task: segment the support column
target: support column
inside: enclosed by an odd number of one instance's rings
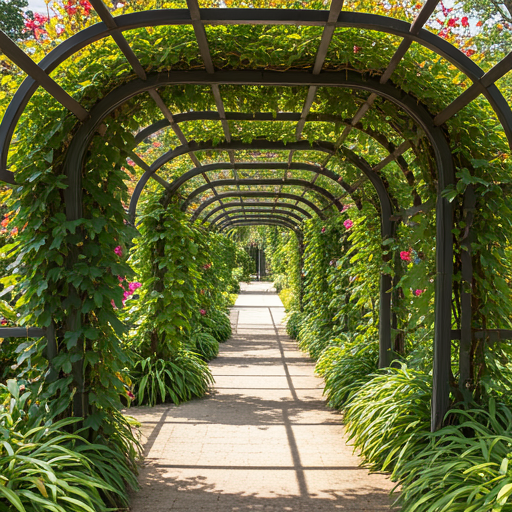
[[[380,279],[380,297],[379,320],[379,368],[385,368],[390,366],[392,357],[391,328],[391,297],[392,279],[390,274],[381,274]]]
[[[469,185],[466,190],[464,198],[464,220],[466,225],[464,235],[462,239],[461,264],[462,268],[461,293],[461,335],[459,351],[459,388],[465,400],[469,401],[473,397],[470,389],[471,375],[471,357],[472,335],[472,294],[473,272],[471,248],[472,236],[471,230],[476,202],[476,198],[473,185]]]
[[[451,361],[451,323],[452,315],[451,311],[452,291],[453,256],[453,244],[452,231],[453,221],[453,210],[450,202],[441,196],[443,185],[439,183],[439,187],[436,212],[436,264],[435,311],[434,350],[431,421],[431,431],[435,431],[442,427],[444,417],[449,407],[449,398],[450,390],[449,381]]]

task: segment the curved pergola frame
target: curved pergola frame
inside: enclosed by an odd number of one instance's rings
[[[299,223],[302,223],[305,219],[294,213],[286,210],[273,207],[268,209],[258,209],[246,207],[242,207],[244,208],[234,209],[228,212],[225,212],[217,216],[210,221],[210,226],[215,226],[223,219],[231,220],[236,218],[249,216],[251,214],[260,214],[264,215],[273,214],[281,216],[285,216],[289,218],[289,221],[293,219]]]
[[[374,167],[343,144],[352,129],[359,129],[361,120],[378,97],[386,99],[406,113],[430,143],[437,170],[438,190],[436,210],[437,234],[434,373],[432,409],[432,429],[439,429],[448,406],[450,361],[452,277],[453,269],[452,224],[452,205],[440,193],[455,181],[452,156],[442,125],[480,95],[485,96],[501,123],[512,147],[512,110],[495,84],[512,67],[512,53],[486,73],[466,55],[446,41],[423,28],[440,0],[426,0],[416,19],[411,23],[378,15],[343,11],[343,0],[333,0],[329,11],[264,9],[200,9],[197,0],[188,0],[189,9],[147,11],[113,18],[102,0],[90,0],[102,21],[83,30],[58,46],[37,64],[0,31],[0,50],[29,75],[11,101],[0,126],[0,179],[7,183],[15,183],[15,177],[7,165],[8,152],[17,123],[35,91],[41,86],[76,117],[80,123],[66,154],[65,167],[69,187],[64,192],[67,220],[82,219],[82,171],[90,143],[106,118],[122,105],[143,93],[149,93],[165,118],[141,130],[136,143],[166,126],[171,126],[182,145],[171,149],[149,166],[134,153],[135,163],[145,170],[135,189],[130,206],[130,216],[134,219],[138,198],[151,177],[164,186],[167,200],[177,194],[181,185],[201,174],[207,183],[191,193],[182,205],[184,210],[201,192],[211,190],[214,196],[203,201],[191,217],[192,222],[209,206],[220,203],[205,215],[203,223],[220,210],[225,211],[210,222],[221,230],[239,226],[267,224],[298,230],[297,214],[285,211],[292,208],[307,218],[312,214],[297,205],[301,203],[322,219],[326,216],[318,205],[304,198],[305,191],[312,190],[321,194],[339,211],[342,201],[314,183],[318,176],[323,175],[337,182],[350,196],[356,189],[323,165],[293,162],[292,155],[296,152],[309,151],[324,152],[329,158],[335,155],[355,166],[372,185],[379,200],[382,239],[395,235],[394,205],[381,171],[390,161],[397,161],[411,146],[407,140],[398,148],[389,148],[390,155]],[[211,24],[235,25],[239,24],[306,25],[323,27],[323,33],[311,71],[215,70],[204,27]],[[303,86],[308,88],[307,97],[301,113],[280,113],[272,119],[296,121],[296,142],[285,143],[262,139],[247,143],[232,139],[219,85]],[[88,112],[48,75],[64,61],[89,45],[111,36],[138,77],[112,90]],[[432,113],[415,98],[390,83],[390,78],[413,42],[428,48],[454,65],[474,83],[441,111]],[[205,70],[148,74],[123,35],[125,31],[163,25],[189,25],[193,27]],[[386,69],[378,76],[350,70],[321,72],[335,29],[340,27],[351,27],[393,34],[402,39]],[[193,84],[211,87],[217,108],[215,115],[224,127],[225,143],[187,141],[177,123],[207,117],[203,111],[172,115],[159,93],[158,88],[178,84]],[[305,123],[316,118],[310,112],[318,87],[338,87],[367,92],[369,96],[351,120],[343,121],[345,129],[336,143],[326,141],[310,143],[300,139]],[[237,179],[236,170],[243,165],[263,165],[268,170],[268,164],[236,163],[234,151],[245,150],[289,151],[289,162],[270,162],[272,169],[288,172],[300,166],[315,173],[311,182],[279,180],[279,191],[274,193],[251,190],[218,193],[214,187],[231,185],[239,187],[249,180]],[[380,323],[380,366],[386,366],[390,363],[391,337],[390,320],[391,276],[383,274],[381,278]],[[195,167],[170,184],[156,173],[165,165],[184,155],[189,155]],[[229,152],[230,164],[201,165],[194,152],[208,150]],[[253,203],[243,202],[247,198],[274,198],[272,213],[250,215]],[[234,179],[210,182],[206,172],[220,168],[233,170]],[[281,187],[288,184],[304,188],[303,196],[283,193]],[[222,202],[232,197],[239,197],[241,202]],[[467,305],[462,313],[467,323],[468,311]],[[267,184],[276,185],[278,180],[266,179]],[[296,204],[284,203],[279,199],[293,200]]]
[[[233,208],[241,209],[247,211],[247,209],[253,207],[279,209],[290,209],[298,212],[303,215],[305,219],[311,219],[312,215],[307,211],[296,205],[298,204],[285,203],[276,200],[272,202],[255,201],[249,202],[234,202],[224,203],[221,205],[210,210],[202,219],[202,224],[206,223],[210,217],[220,211],[224,211],[225,215],[228,209]]]

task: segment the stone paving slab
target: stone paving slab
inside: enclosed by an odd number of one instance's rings
[[[278,296],[270,283],[251,283],[244,286],[232,311],[233,337],[221,346],[219,357],[210,363],[216,382],[214,389],[206,397],[178,406],[134,407],[127,412],[142,422],[146,457],[140,473],[141,490],[133,496],[131,512],[194,512],[198,511],[219,512],[317,512],[351,511],[356,512],[382,512],[391,510],[389,492],[394,486],[384,474],[368,474],[346,441],[340,414],[326,407],[322,394],[323,381],[314,374],[314,363],[296,348],[296,343],[288,338],[282,323],[285,314]]]

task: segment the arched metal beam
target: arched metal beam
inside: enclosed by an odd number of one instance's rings
[[[262,191],[233,191],[221,193],[203,202],[195,211],[191,218],[191,222],[194,222],[205,208],[214,203],[225,198],[236,197],[242,198],[249,197],[264,198],[289,199],[303,203],[315,212],[320,218],[324,219],[325,217],[322,211],[315,204],[304,198],[294,194],[266,192]]]
[[[290,224],[296,227],[300,226],[292,220],[288,218],[277,215],[242,215],[238,216],[219,222],[217,225],[211,226],[220,228],[226,225],[228,225],[239,220],[255,221],[264,220],[279,220]]]
[[[232,180],[228,179],[224,180],[219,180],[211,182],[199,187],[190,193],[180,208],[185,211],[198,195],[209,190],[213,187],[232,186],[271,186],[273,185],[278,186],[285,185],[301,187],[316,192],[324,197],[329,201],[340,211],[343,209],[342,203],[332,195],[329,191],[306,180],[294,179],[263,179],[244,179]]]
[[[211,220],[210,225],[214,225],[221,220],[226,217],[233,218],[241,214],[244,215],[254,213],[259,213],[264,214],[273,213],[286,216],[296,220],[299,222],[303,222],[305,219],[294,213],[286,210],[270,208],[266,209],[261,209],[249,208],[244,205],[243,204],[243,208],[241,208],[224,212]],[[275,206],[275,202],[271,204]]]
[[[129,211],[131,219],[135,218],[136,206],[141,193],[147,182],[152,175],[165,164],[180,156],[193,152],[211,150],[209,151],[257,150],[280,151],[318,151],[332,154],[336,153],[334,144],[328,141],[318,141],[311,143],[307,141],[292,142],[287,144],[282,141],[270,141],[263,139],[256,139],[249,143],[238,140],[225,141],[216,144],[212,141],[191,142],[185,146],[180,146],[167,152],[160,157],[151,165],[150,170],[145,172],[137,184],[132,195]],[[169,195],[172,194],[173,185],[169,190]]]
[[[485,96],[498,116],[512,147],[512,112],[507,102],[494,83],[484,85],[479,81],[484,75],[484,71],[461,51],[440,37],[423,28],[417,33],[411,33],[411,24],[400,20],[372,14],[342,11],[335,26],[340,27],[352,27],[379,31],[396,35],[417,42],[445,58],[470,78]],[[192,24],[192,19],[188,10],[157,10],[131,13],[115,18],[116,28],[109,28],[102,22],[86,28],[62,43],[45,57],[39,64],[40,68],[49,74],[68,58],[88,45],[107,37],[115,31],[122,31],[151,26]],[[201,14],[202,23],[223,24],[292,24],[325,26],[330,11],[265,9],[202,9]],[[6,169],[8,149],[18,120],[39,84],[29,76],[21,85],[10,104],[0,126],[0,175],[5,181],[14,182],[13,175]]]
[[[294,204],[288,203],[284,203],[276,201],[274,202],[266,202],[253,201],[249,202],[235,202],[225,203],[222,205],[215,208],[208,212],[202,220],[202,225],[213,215],[219,211],[226,209],[237,207],[237,208],[246,207],[259,207],[282,208],[291,209],[300,213],[309,219],[312,218],[311,214],[305,210]]]
[[[395,156],[394,153],[397,149],[387,138],[384,134],[365,126],[360,122],[354,126],[351,119],[345,119],[340,116],[331,114],[312,113],[307,116],[306,121],[331,122],[349,126],[366,134],[389,152],[389,157],[396,162],[401,169],[410,186],[414,186],[415,177],[401,153]],[[225,120],[264,121],[297,121],[301,120],[301,114],[281,112],[275,113],[259,112],[251,113],[225,112]],[[279,167],[272,166],[268,168],[296,170],[310,170],[336,180],[352,196],[353,190],[340,176],[324,167],[291,162],[291,164],[281,163]],[[220,113],[213,111],[196,111],[177,114],[173,116],[174,123],[178,124],[182,122],[201,120],[208,120],[221,121]],[[205,170],[206,166],[195,172],[191,169],[189,177],[184,175],[175,181],[181,184],[192,177],[208,170],[221,169],[225,168],[233,170],[244,169],[261,169],[266,168],[261,163],[247,164],[240,163],[234,164],[230,162]],[[170,121],[164,118],[143,129],[134,137],[137,145],[148,137],[162,129],[171,125]],[[417,192],[413,189],[413,195],[415,199],[415,204],[420,204],[421,200]],[[359,201],[353,197],[355,204]],[[220,164],[210,164],[216,166]]]
[[[269,220],[263,219],[260,221],[249,221],[241,220],[232,222],[223,226],[220,230],[221,232],[228,228],[233,227],[250,226],[271,225],[275,225],[288,228],[298,233],[300,229],[292,224],[278,220]]]
[[[339,183],[348,193],[353,193],[352,187],[344,181],[342,177],[335,172],[317,165],[310,164],[299,162],[293,162],[289,164],[286,162],[242,162],[238,163],[224,162],[219,163],[209,164],[191,169],[173,181],[168,189],[170,194],[174,194],[181,186],[189,180],[203,173],[218,170],[270,170],[301,170],[319,174]],[[288,145],[285,146],[283,150],[289,149]],[[254,149],[246,147],[243,149]],[[232,149],[231,146],[228,150]]]

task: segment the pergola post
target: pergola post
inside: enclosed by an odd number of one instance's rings
[[[453,178],[453,165],[451,152],[442,153],[440,161],[444,168],[439,170],[439,177],[436,214],[436,269],[435,302],[434,351],[432,400],[431,411],[431,431],[436,431],[442,427],[445,415],[449,407],[451,356],[451,338],[452,316],[451,308],[452,296],[453,250],[453,237],[452,233],[453,221],[453,210],[452,205],[448,199],[442,196],[443,191]]]

